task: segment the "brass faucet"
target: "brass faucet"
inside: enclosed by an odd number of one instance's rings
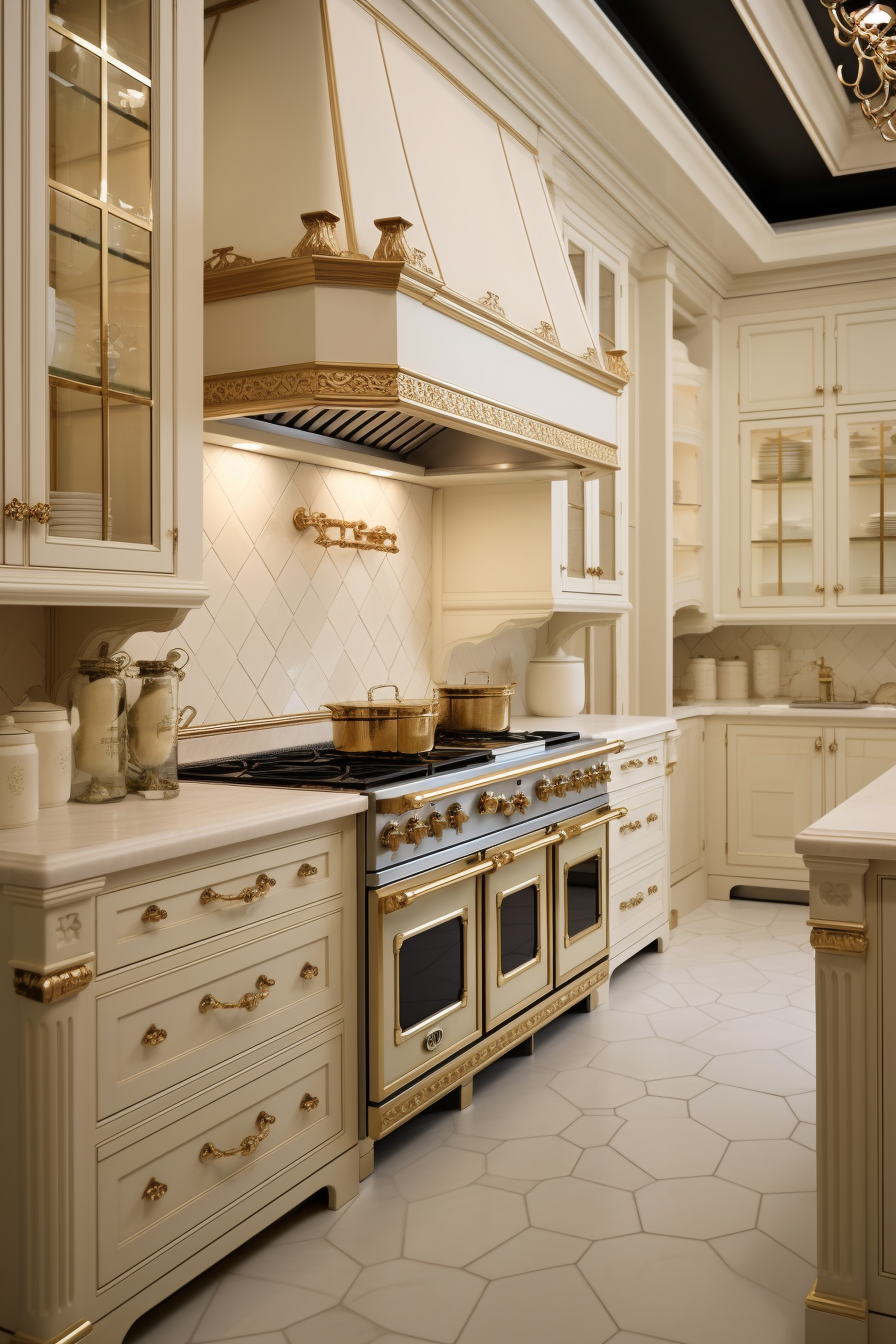
[[[813,664],[818,668],[819,696],[820,701],[829,703],[834,701],[834,673],[832,668],[825,664],[824,655]]]

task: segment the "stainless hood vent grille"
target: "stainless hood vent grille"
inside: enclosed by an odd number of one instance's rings
[[[294,412],[271,413],[250,417],[259,421],[338,439],[350,443],[392,452],[403,455],[422,445],[442,430],[442,425],[396,410],[380,410],[365,408],[315,407]]]

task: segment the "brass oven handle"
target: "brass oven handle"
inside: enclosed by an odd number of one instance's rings
[[[638,892],[636,896],[620,903],[619,907],[620,911],[626,911],[636,907],[643,903],[645,897],[643,892]]]
[[[297,872],[297,877],[302,878],[317,875],[318,873],[318,868],[308,863],[303,863],[299,868]]]
[[[244,993],[239,1000],[229,1003],[218,1001],[212,994],[207,994],[199,1001],[199,1012],[205,1013],[219,1009],[244,1009],[248,1011],[254,1010],[258,1004],[269,996],[270,988],[275,985],[275,980],[261,974],[256,981],[256,991]]]
[[[155,1202],[159,1200],[167,1193],[168,1189],[167,1185],[153,1178],[149,1182],[142,1195],[143,1199]]]
[[[167,1038],[167,1030],[156,1027],[155,1024],[151,1024],[142,1038],[141,1044],[147,1046],[154,1046],[164,1042]]]
[[[602,826],[612,821],[625,817],[628,813],[628,808],[621,806],[614,809],[609,809],[586,823],[565,823],[563,828],[566,834],[566,838],[571,839],[594,828]]]
[[[310,980],[318,976],[319,972],[318,967],[309,962],[306,962],[301,969],[299,973],[301,978],[305,980]]]
[[[227,903],[237,902],[247,904],[252,903],[260,899],[276,884],[276,880],[261,872],[252,886],[244,888],[235,895],[229,896],[218,893],[211,887],[205,888],[200,895],[200,903],[207,904],[216,901]]]
[[[275,1117],[262,1110],[258,1115],[256,1119],[257,1134],[247,1136],[234,1148],[227,1150],[221,1150],[210,1142],[205,1143],[199,1151],[199,1161],[205,1161],[220,1158],[226,1158],[240,1155],[245,1156],[253,1154],[259,1145],[269,1134],[271,1125],[275,1124]]]
[[[377,804],[377,812],[382,813],[401,813],[416,810],[427,803],[436,801],[455,793],[458,787],[456,783],[413,794],[391,799],[381,799]],[[625,749],[625,741],[618,739],[601,744],[593,743],[554,759],[548,764],[554,768],[587,758],[619,753]],[[484,788],[521,775],[520,765],[518,761],[514,766],[467,781],[463,787],[471,789]]]
[[[143,913],[141,917],[142,922],[156,923],[167,919],[167,911],[155,904],[150,904]]]

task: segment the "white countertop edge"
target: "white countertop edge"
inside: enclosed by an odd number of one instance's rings
[[[891,859],[896,856],[896,767],[885,773],[800,833],[795,840],[796,851],[805,856],[825,858]]]
[[[791,708],[789,700],[773,701],[719,701],[675,706],[669,712],[677,722],[699,717],[747,717],[788,718],[817,721],[858,722],[879,721],[896,723],[896,706],[880,705],[870,705],[861,709],[830,710],[815,708],[797,709]]]
[[[511,731],[536,731],[541,730],[578,731],[584,739],[599,737],[607,739],[622,737],[627,743],[676,731],[677,723],[672,717],[646,716],[597,715],[583,714],[578,716],[563,718],[549,718],[525,716],[511,718]]]
[[[132,796],[118,803],[90,805],[71,802],[63,808],[42,810],[38,822],[33,826],[0,830],[0,879],[2,883],[46,889],[160,861],[192,855],[324,823],[367,811],[367,798],[360,793],[293,790],[215,783],[183,782],[177,799],[155,802]]]

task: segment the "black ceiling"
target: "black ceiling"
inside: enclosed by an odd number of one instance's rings
[[[896,168],[838,176],[831,174],[730,0],[690,0],[685,8],[665,0],[594,0],[655,75],[764,216],[772,223],[896,206]],[[804,0],[814,17],[813,4],[830,30],[830,19],[818,0]],[[867,135],[879,134],[868,124]]]

